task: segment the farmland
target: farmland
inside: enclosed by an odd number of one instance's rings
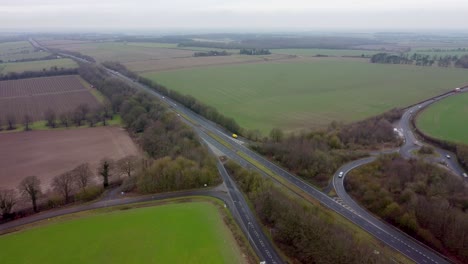
[[[363,55],[370,56],[379,52],[377,51],[361,50],[355,49],[356,50],[346,49],[272,49],[271,52],[277,54],[283,54],[303,56],[315,56],[319,55],[334,56],[340,57],[345,56],[359,56]]]
[[[97,127],[95,128],[85,128],[65,130],[33,131],[25,133],[8,133],[0,134],[0,166],[1,170],[0,177],[0,182],[3,187],[8,187],[15,188],[20,181],[26,176],[35,175],[39,177],[44,185],[48,185],[51,179],[56,176],[77,166],[82,163],[89,162],[94,169],[102,158],[106,158],[118,159],[128,155],[136,155],[138,152],[137,148],[126,132],[126,131],[119,127]]]
[[[430,106],[419,115],[417,119],[417,126],[425,133],[433,137],[453,142],[468,144],[468,93],[463,93],[463,94],[447,98]]]
[[[74,110],[79,104],[87,104],[91,109],[100,105],[96,98],[90,92],[89,86],[85,86],[83,81],[79,76],[63,76],[36,78],[18,80],[0,81],[0,112],[2,115],[0,118],[4,119],[8,115],[14,115],[17,121],[21,121],[26,114],[30,115],[33,121],[44,119],[44,112],[49,108],[54,110],[58,114]]]
[[[77,44],[55,45],[50,47],[79,52],[86,55],[91,56],[100,62],[112,60],[124,63],[129,62],[151,60],[182,57],[190,57],[193,55],[193,51],[187,50],[162,48],[160,47],[149,47],[132,45],[122,42],[102,42],[97,43],[81,43]]]
[[[52,67],[63,68],[77,68],[78,65],[72,60],[64,58],[62,59],[48,60],[32,61],[26,62],[6,63],[0,64],[0,74],[6,74],[12,72],[20,73],[26,71],[37,71],[48,70]]]
[[[0,236],[0,258],[3,263],[148,263],[244,263],[241,252],[230,230],[223,222],[223,216],[218,207],[210,201],[200,201],[181,203],[171,203],[157,206],[145,207],[123,211],[119,210],[91,214],[77,219],[58,221],[52,224],[10,234]]]
[[[36,51],[30,43],[26,41],[19,41],[17,42],[8,42],[0,43],[0,61],[7,62],[20,60],[27,59],[36,59],[45,57],[51,54],[41,51]]]
[[[204,102],[217,108],[221,113],[234,118],[245,128],[258,129],[265,133],[274,127],[280,127],[287,131],[295,131],[311,128],[322,128],[334,120],[348,122],[372,116],[396,107],[402,107],[459,86],[468,81],[466,70],[450,68],[435,68],[406,65],[391,65],[373,64],[357,59],[323,58],[312,58],[289,62],[278,62],[188,69],[162,72],[146,73],[142,75],[175,90],[192,95]]]

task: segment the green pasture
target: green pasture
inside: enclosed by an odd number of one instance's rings
[[[4,63],[0,64],[0,74],[6,74],[12,72],[20,73],[26,71],[40,71],[44,69],[49,70],[50,68],[55,66],[59,68],[76,68],[79,66],[73,60],[66,58],[61,59],[47,60],[34,61],[22,62],[8,63]]]
[[[425,133],[433,137],[453,142],[468,144],[468,93],[463,93],[458,95],[447,98],[430,106],[419,115],[416,121],[417,126]]]
[[[218,208],[212,202],[200,202],[179,203],[125,210],[118,210],[110,212],[89,215],[81,218],[56,222],[13,233],[0,236],[0,263],[6,263],[137,263],[243,263],[242,255],[229,229],[224,223]]]
[[[265,133],[274,127],[280,127],[287,131],[297,131],[303,129],[322,128],[334,120],[348,122],[376,115],[396,107],[403,107],[459,86],[468,81],[467,70],[452,68],[424,67],[405,65],[396,65],[374,64],[362,61],[333,58],[324,58],[301,62],[278,62],[185,69],[163,72],[145,73],[141,75],[185,94],[190,94],[204,102],[215,107],[222,113],[237,120],[242,127],[253,129],[259,129]]]

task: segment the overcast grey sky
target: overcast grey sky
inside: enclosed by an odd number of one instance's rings
[[[47,28],[66,29],[91,29],[95,28],[110,29],[176,29],[180,28],[193,29],[296,29],[409,29],[468,29],[468,0],[281,0],[139,0],[0,0],[0,29],[15,29],[30,30]]]

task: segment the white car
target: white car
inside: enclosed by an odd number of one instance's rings
[[[448,154],[446,154],[446,158],[449,159],[452,157]]]
[[[342,178],[344,173],[342,171],[340,172],[339,173],[338,177],[341,178]]]
[[[462,176],[466,178],[468,178],[468,177],[467,173],[463,173]]]

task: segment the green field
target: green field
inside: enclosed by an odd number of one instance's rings
[[[185,94],[190,94],[204,102],[215,107],[227,116],[234,117],[244,128],[259,129],[265,133],[274,127],[280,127],[288,131],[295,131],[306,128],[321,128],[335,120],[348,122],[372,116],[393,108],[406,106],[468,82],[468,72],[463,69],[422,67],[406,65],[395,65],[373,64],[350,59],[328,58],[318,59],[314,58],[309,61],[293,63],[269,63],[186,69],[166,72],[146,73],[142,75]]]
[[[449,141],[468,144],[468,92],[454,96],[452,96],[434,104],[423,111],[417,118],[417,126],[425,133],[433,137]]]
[[[0,263],[140,263],[243,263],[242,255],[230,231],[224,223],[217,207],[210,202],[192,202],[171,204],[120,211],[121,210],[93,215],[73,220],[63,221],[10,234],[0,236]]]
[[[342,57],[343,56],[361,56],[362,54],[367,55],[365,56],[372,55],[378,53],[378,51],[361,50],[343,49],[271,49],[270,51],[273,53],[279,54],[283,54],[303,56],[311,56],[322,55]]]
[[[50,55],[49,53],[40,51],[35,51],[33,46],[27,41],[19,41],[15,42],[8,42],[0,43],[0,60],[4,62],[14,61],[18,60],[27,59],[33,59],[42,58]]]
[[[44,69],[49,70],[49,68],[55,66],[59,68],[76,68],[79,66],[73,60],[65,58],[61,59],[33,61],[25,62],[5,63],[0,64],[0,74],[5,74],[10,72],[14,72],[19,73],[26,71],[40,71]]]

